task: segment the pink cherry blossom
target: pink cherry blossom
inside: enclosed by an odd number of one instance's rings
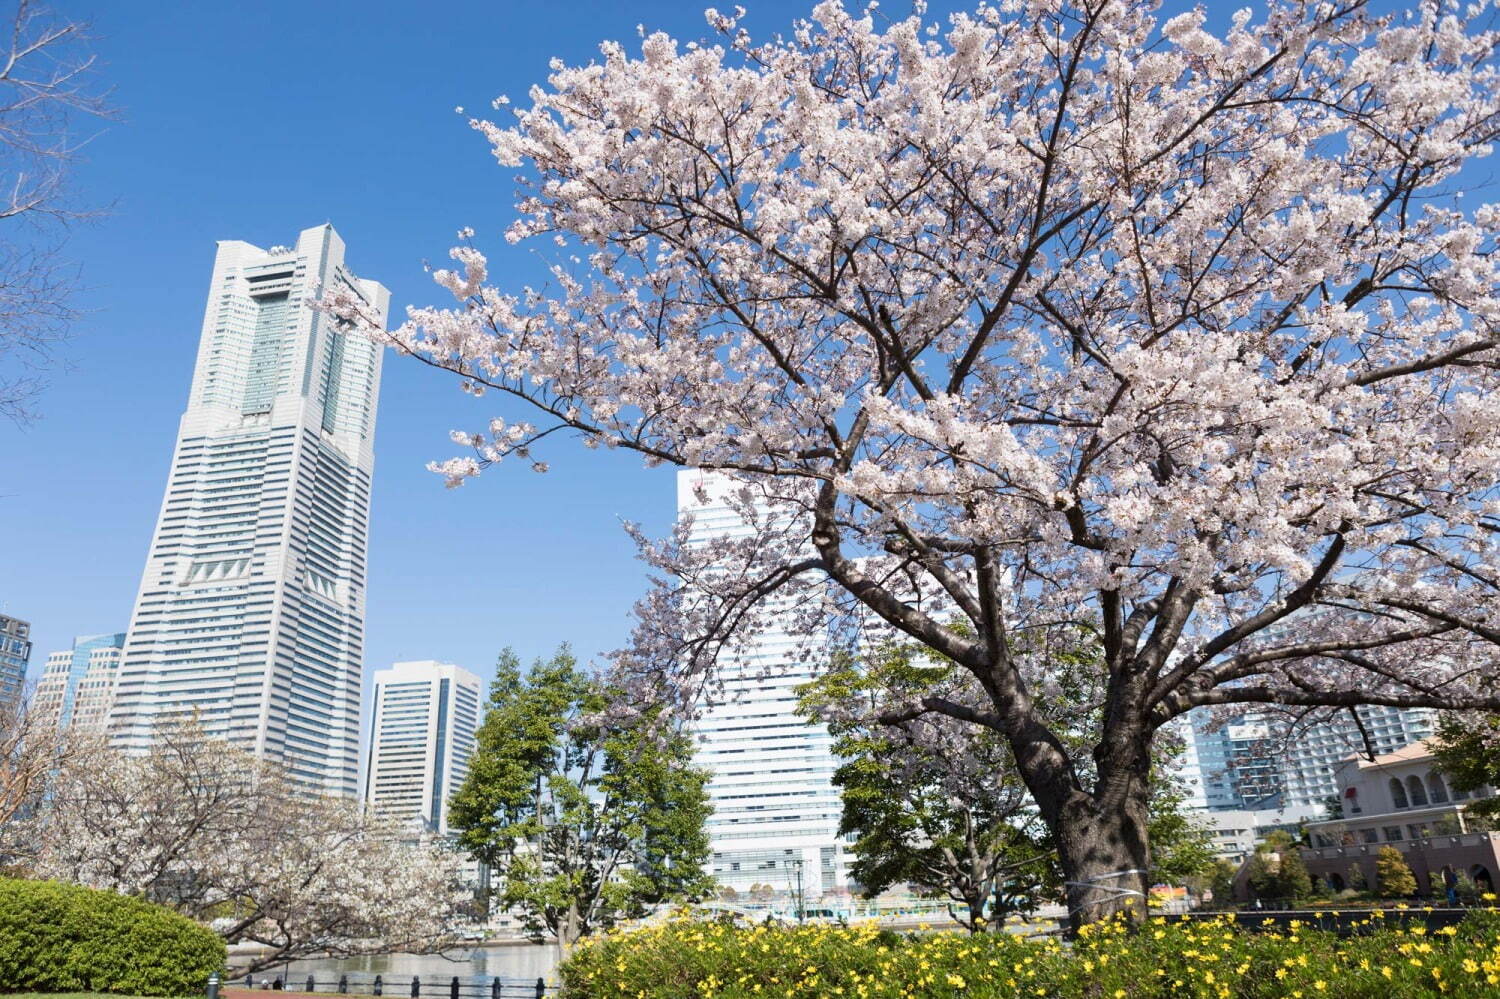
[[[1217,32],[1198,11],[1157,22],[1151,2],[1008,0],[930,24],[922,10],[896,21],[825,0],[787,36],[755,41],[743,11],[707,14],[719,43],[687,45],[648,31],[635,54],[613,42],[587,67],[559,64],[508,124],[472,121],[521,188],[509,241],[546,240],[577,259],[554,267],[547,288],[498,289],[480,251],[465,243],[437,279],[457,305],[416,309],[392,332],[361,321],[356,303],[335,296],[329,306],[379,340],[457,374],[468,392],[494,391],[508,423],[464,435],[472,453],[434,466],[452,485],[565,434],[661,463],[726,471],[745,483],[744,510],[772,501],[785,513],[745,538],[694,548],[683,534],[641,549],[659,574],[617,668],[647,693],[690,705],[712,694],[716,650],[750,636],[790,591],[812,656],[826,649],[840,613],[871,616],[967,668],[984,692],[984,704],[915,706],[1001,731],[1058,841],[1077,920],[1109,912],[1145,869],[1144,792],[1152,733],[1192,707],[1244,702],[1335,709],[1360,704],[1499,707],[1500,565],[1500,296],[1494,255],[1500,209],[1457,197],[1466,164],[1489,155],[1499,117],[1490,4],[1426,0],[1404,13],[1376,17],[1363,2],[1274,2]],[[1103,693],[1095,772],[1085,779],[1036,705],[1052,671],[1035,636],[1063,624],[1096,633]],[[935,616],[906,598],[911,577],[942,594],[957,619]]]

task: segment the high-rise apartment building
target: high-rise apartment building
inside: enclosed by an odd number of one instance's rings
[[[1293,805],[1320,805],[1339,794],[1338,768],[1350,756],[1386,755],[1428,738],[1434,733],[1435,715],[1433,710],[1369,705],[1356,708],[1359,724],[1346,711],[1296,734],[1289,742],[1284,761],[1284,796],[1287,803]]]
[[[747,650],[726,650],[718,659],[722,688],[696,721],[696,763],[711,773],[708,789],[713,812],[707,824],[712,854],[711,873],[721,883],[742,891],[758,883],[786,893],[801,889],[809,899],[845,882],[848,857],[837,831],[842,810],[840,794],[832,780],[837,764],[826,727],[808,724],[797,712],[797,686],[814,678],[815,667],[798,659],[796,638],[773,628],[762,632]],[[753,530],[725,499],[738,483],[718,473],[687,470],[677,473],[678,513],[694,517],[689,544],[706,544],[716,539],[746,536]],[[791,613],[786,595],[771,598],[784,613]],[[775,519],[777,512],[768,506],[756,514]]]
[[[29,634],[30,624],[26,621],[0,614],[0,711],[5,711],[19,703],[24,686],[26,670],[30,661],[31,645]]]
[[[294,247],[259,248],[240,241],[221,241],[216,255],[189,400],[180,425],[165,495],[132,615],[109,730],[113,742],[129,751],[145,749],[160,725],[195,717],[206,731],[280,764],[309,790],[354,795],[358,789],[366,555],[380,348],[362,338],[345,334],[331,317],[310,307],[325,289],[348,289],[383,321],[390,296],[381,284],[354,276],[344,264],[344,244],[330,225],[303,230]]]
[[[1202,709],[1190,713],[1198,766],[1208,809],[1297,808],[1320,805],[1339,792],[1335,771],[1340,762],[1356,755],[1386,754],[1432,735],[1434,713],[1427,709],[1408,709],[1380,706],[1357,707],[1358,723],[1346,711],[1324,721],[1287,731],[1284,723],[1274,715],[1254,711],[1229,719]]]
[[[447,835],[449,799],[466,778],[480,719],[481,682],[476,675],[458,666],[433,661],[400,662],[375,674],[373,716],[365,790],[366,804],[374,814],[439,835]]]
[[[123,633],[76,637],[71,649],[50,653],[32,699],[32,714],[43,724],[61,731],[103,732],[114,698],[125,638]]]

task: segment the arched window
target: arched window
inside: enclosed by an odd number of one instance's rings
[[[1441,776],[1434,772],[1429,772],[1427,779],[1428,798],[1434,804],[1446,803],[1449,798]]]
[[[1394,777],[1389,779],[1389,786],[1395,808],[1402,809],[1409,807],[1409,802],[1404,788],[1400,780]]]
[[[1413,807],[1424,806],[1428,804],[1427,797],[1421,779],[1415,775],[1407,777],[1407,788],[1408,796]]]

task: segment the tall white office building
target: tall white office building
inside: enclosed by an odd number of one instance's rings
[[[448,801],[466,777],[480,719],[481,682],[476,675],[456,665],[431,661],[400,662],[375,674],[373,716],[365,790],[366,805],[378,816],[394,820],[417,831],[448,835]]]
[[[366,553],[380,350],[368,340],[343,334],[330,317],[309,307],[325,289],[347,288],[383,321],[390,295],[383,285],[355,277],[344,265],[344,243],[329,224],[301,231],[295,246],[262,249],[241,241],[218,244],[189,401],[180,425],[166,491],[130,623],[109,729],[113,742],[129,751],[145,749],[160,724],[195,716],[209,732],[281,764],[310,791],[352,795],[358,792]]]
[[[797,712],[796,686],[815,678],[815,666],[797,661],[797,643],[791,635],[772,629],[759,635],[750,649],[722,654],[719,665],[723,688],[695,723],[696,763],[710,772],[709,794],[713,812],[708,822],[713,877],[741,892],[758,883],[786,893],[800,889],[812,900],[828,889],[846,884],[848,857],[837,832],[842,809],[839,791],[832,781],[837,762],[831,751],[832,740],[825,727],[808,724]],[[706,544],[715,539],[747,536],[752,529],[724,499],[738,484],[721,474],[687,469],[677,474],[678,513],[694,517],[689,544]],[[773,610],[790,613],[789,597],[781,596]],[[757,512],[775,518],[774,509]],[[701,486],[706,502],[696,494]]]

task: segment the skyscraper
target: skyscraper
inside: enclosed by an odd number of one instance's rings
[[[344,265],[344,244],[329,224],[303,230],[294,248],[261,249],[242,241],[222,241],[218,246],[187,409],[181,420],[168,483],[131,620],[109,730],[114,743],[131,751],[146,748],[159,725],[196,716],[206,731],[280,764],[309,790],[354,795],[358,782],[366,549],[380,352],[370,341],[344,334],[329,316],[309,308],[324,288],[348,288],[383,322],[390,294],[379,283],[355,277]]]
[[[71,649],[55,652],[49,655],[33,696],[32,706],[35,717],[43,724],[60,730],[103,732],[114,697],[126,634],[116,633],[76,637]]]
[[[481,682],[476,675],[458,666],[433,661],[400,662],[375,674],[375,687],[365,801],[373,813],[441,835],[447,835],[448,800],[466,777],[480,717]]]
[[[1186,716],[1191,722],[1200,777],[1209,809],[1228,809],[1319,806],[1339,791],[1334,769],[1350,756],[1389,753],[1433,734],[1433,711],[1370,705],[1354,709],[1358,722],[1347,712],[1288,731],[1286,720],[1266,712],[1252,711],[1228,719],[1207,709],[1197,709]]]
[[[0,711],[5,711],[19,702],[31,653],[28,622],[0,614]]]
[[[837,765],[826,727],[810,724],[797,713],[796,686],[814,679],[817,667],[798,658],[795,638],[771,628],[758,635],[750,649],[721,653],[718,670],[724,689],[696,721],[697,764],[710,772],[709,795],[714,810],[707,824],[712,853],[711,873],[721,883],[742,891],[757,883],[788,892],[800,886],[808,898],[845,883],[848,857],[837,831],[842,811],[839,789],[831,782]],[[689,544],[704,544],[719,538],[745,536],[753,530],[724,499],[737,483],[721,474],[687,469],[678,473],[678,513],[694,516]],[[770,598],[784,612],[791,597],[781,595]],[[769,507],[758,513],[773,519],[777,512]],[[701,484],[707,503],[696,496]]]

